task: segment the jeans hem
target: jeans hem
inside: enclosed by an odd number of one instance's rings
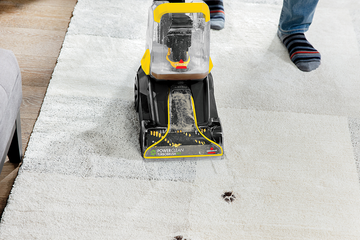
[[[278,25],[278,31],[279,31],[281,35],[289,35],[297,33],[303,33],[307,32],[309,28],[303,28],[288,30],[284,30],[280,28],[280,25]]]

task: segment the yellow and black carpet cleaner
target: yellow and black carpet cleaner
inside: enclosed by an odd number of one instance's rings
[[[142,155],[145,159],[182,158],[223,157],[223,138],[222,129],[216,106],[214,94],[213,78],[211,74],[212,64],[209,54],[210,50],[210,14],[208,6],[204,2],[188,3],[177,1],[154,1],[149,10],[149,17],[147,33],[146,51],[141,61],[141,65],[136,75],[134,91],[135,97],[135,107],[139,115],[140,129],[140,134],[139,138]]]

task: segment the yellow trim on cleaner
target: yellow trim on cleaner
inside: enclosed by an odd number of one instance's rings
[[[187,61],[182,63],[178,62],[174,62],[169,59],[169,57],[171,53],[170,47],[169,49],[168,47],[168,52],[166,58],[171,65],[171,66],[175,68],[180,67],[182,66],[187,67],[187,66],[190,61],[190,57],[188,53],[187,52],[188,59]]]
[[[195,107],[194,101],[192,95],[191,98],[192,108],[194,115],[194,121],[197,131],[207,140],[213,144],[217,146],[221,149],[221,153],[217,154],[205,155],[190,155],[168,156],[164,156],[146,157],[146,155],[147,151],[158,144],[159,143],[164,139],[165,139],[170,129],[170,93],[169,91],[168,100],[168,125],[167,130],[163,137],[160,140],[153,144],[145,150],[143,157],[146,159],[152,159],[171,158],[185,158],[194,157],[192,158],[199,157],[207,157],[222,156],[223,154],[223,149],[220,145],[209,139],[202,133],[198,127],[197,122]]]
[[[210,155],[213,156],[222,156],[223,154],[223,150],[221,146],[213,141],[209,139],[201,132],[199,128],[198,128],[196,115],[194,102],[193,98],[191,95],[192,106],[194,114],[194,117],[195,125],[199,133],[207,140],[217,146],[221,149],[221,153],[217,154]],[[210,156],[208,155],[196,155],[193,157],[200,156]]]
[[[211,57],[209,57],[209,73],[210,73],[213,67],[213,63],[212,62]]]
[[[157,7],[154,10],[154,21],[160,23],[161,18],[164,14],[171,13],[202,13],[204,14],[205,20],[207,23],[210,19],[210,13],[209,8],[207,4],[203,2],[198,2],[200,3],[167,3],[161,4]]]
[[[150,68],[151,56],[149,48],[148,50],[147,48],[144,54],[142,59],[141,60],[141,66],[146,75],[149,75],[150,73]]]
[[[166,133],[165,133],[161,139],[152,145],[147,148],[144,152],[144,153],[143,157],[146,158],[159,158],[157,157],[146,157],[146,154],[148,150],[155,146],[159,143],[164,139],[165,139],[170,129],[170,103],[169,105],[170,101],[170,93],[169,91],[168,98],[168,122],[167,126],[168,125]]]

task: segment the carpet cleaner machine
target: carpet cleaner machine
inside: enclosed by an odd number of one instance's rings
[[[223,158],[223,138],[222,129],[216,106],[214,94],[213,78],[210,72],[213,66],[209,55],[210,49],[210,13],[207,4],[202,2],[189,3],[180,0],[176,1],[154,1],[149,10],[146,49],[136,76],[134,90],[136,111],[138,112],[140,125],[140,132],[139,141],[143,159],[199,158]]]

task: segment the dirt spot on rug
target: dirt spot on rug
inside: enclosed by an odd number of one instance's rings
[[[185,238],[181,235],[177,236],[176,236],[172,239],[175,240],[190,240],[192,239],[186,238]]]
[[[222,197],[226,202],[231,203],[234,201],[235,201],[236,197],[232,191],[228,191],[230,192],[224,192],[226,193],[222,194]]]

